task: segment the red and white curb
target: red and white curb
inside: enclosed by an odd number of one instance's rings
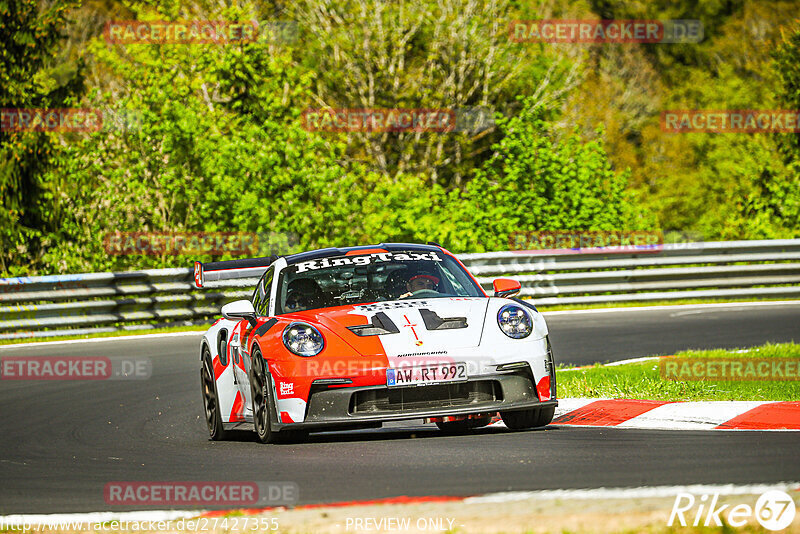
[[[800,402],[723,401],[677,402],[656,401],[652,400],[567,398],[560,400],[551,424],[556,425],[678,430],[723,430],[792,431],[800,430]],[[492,426],[502,426],[501,421]]]
[[[465,504],[500,503],[527,500],[573,500],[659,498],[674,498],[681,493],[730,495],[757,495],[773,490],[788,492],[800,492],[800,482],[778,482],[770,484],[737,485],[731,484],[712,485],[654,486],[610,488],[565,489],[503,492],[469,496],[403,496],[380,499],[302,505],[291,507],[270,507],[206,511],[202,510],[163,510],[124,512],[101,512],[54,514],[20,514],[0,516],[0,524],[7,529],[20,526],[67,530],[80,530],[82,526],[106,523],[114,521],[131,523],[140,522],[173,522],[183,519],[226,516],[234,513],[238,515],[255,515],[275,511],[285,511],[321,508],[366,506],[395,504],[404,505],[444,502],[461,502]]]

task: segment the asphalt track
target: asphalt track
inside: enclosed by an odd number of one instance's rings
[[[203,418],[199,384],[198,337],[184,336],[18,347],[0,347],[0,356],[94,356],[150,358],[153,368],[151,379],[131,381],[0,381],[0,514],[72,512],[133,509],[107,505],[102,495],[105,484],[116,481],[290,481],[299,485],[299,503],[335,502],[407,495],[466,495],[515,490],[697,484],[762,483],[800,480],[800,432],[758,432],[656,431],[551,426],[543,430],[516,433],[494,427],[466,436],[443,436],[431,425],[397,424],[378,430],[313,435],[306,444],[263,446],[245,431],[232,442],[209,442]],[[800,305],[782,305],[599,313],[560,314],[547,317],[558,362],[579,364],[674,352],[683,348],[738,347],[800,339]]]

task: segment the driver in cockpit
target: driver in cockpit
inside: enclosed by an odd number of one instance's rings
[[[437,291],[438,286],[440,281],[438,277],[428,272],[422,272],[419,271],[411,273],[406,283],[406,288],[408,292],[401,295],[399,298],[405,298],[411,296],[416,293],[423,290]]]

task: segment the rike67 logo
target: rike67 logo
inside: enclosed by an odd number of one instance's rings
[[[794,520],[796,513],[796,505],[792,497],[784,491],[776,490],[771,490],[760,495],[753,506],[746,504],[719,504],[720,493],[704,494],[697,498],[692,493],[679,493],[674,503],[667,525],[671,527],[676,523],[682,526],[723,526],[723,518],[727,524],[734,527],[742,527],[756,520],[765,530],[778,531],[787,528]]]

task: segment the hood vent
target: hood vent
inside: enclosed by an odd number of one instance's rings
[[[461,317],[441,318],[434,311],[423,308],[419,310],[427,330],[459,329],[468,327],[467,321],[466,317]]]
[[[359,336],[369,336],[399,333],[399,330],[389,317],[383,312],[378,312],[371,318],[371,324],[348,326],[347,328],[355,334]]]

